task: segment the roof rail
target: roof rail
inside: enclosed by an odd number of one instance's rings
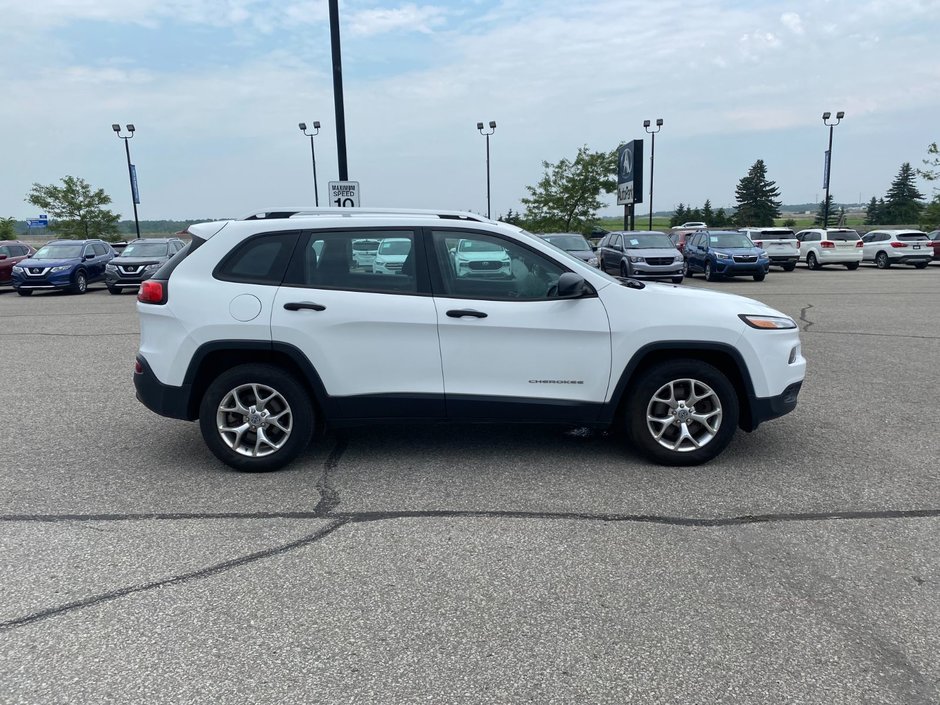
[[[491,223],[496,221],[470,212],[426,209],[380,208],[341,208],[319,207],[284,207],[254,211],[238,219],[241,220],[282,219],[300,217],[341,217],[399,215],[421,216],[451,220],[462,220],[486,223]]]

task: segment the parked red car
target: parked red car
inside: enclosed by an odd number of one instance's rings
[[[940,260],[940,230],[934,230],[927,234],[930,241],[930,245],[933,249],[933,257],[932,261],[936,261]]]
[[[0,241],[0,285],[12,285],[12,268],[19,262],[27,258],[37,251],[31,246],[21,241],[14,240],[10,241]]]
[[[685,253],[685,245],[687,240],[691,238],[694,234],[703,230],[703,228],[697,228],[673,228],[668,234],[668,236],[678,251],[683,254]]]

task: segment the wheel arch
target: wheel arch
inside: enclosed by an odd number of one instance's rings
[[[222,373],[239,365],[257,363],[276,365],[292,375],[307,389],[318,419],[331,416],[333,409],[321,379],[313,366],[302,352],[293,345],[260,341],[226,340],[203,344],[196,351],[191,360],[184,379],[184,384],[189,386],[190,391],[186,407],[189,418],[194,419],[198,417],[200,402],[211,382]]]
[[[608,406],[610,423],[623,416],[625,406],[633,390],[645,371],[654,365],[673,360],[696,360],[710,364],[725,374],[735,389],[740,407],[739,428],[749,432],[755,428],[750,400],[756,396],[746,363],[738,350],[728,344],[709,341],[661,341],[648,344],[636,351],[621,373]]]

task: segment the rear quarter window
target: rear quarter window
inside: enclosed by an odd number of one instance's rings
[[[213,273],[214,277],[220,280],[255,284],[280,285],[284,276],[299,235],[299,231],[289,231],[252,236],[234,248],[219,264]]]

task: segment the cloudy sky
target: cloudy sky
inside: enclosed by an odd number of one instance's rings
[[[904,160],[919,166],[929,142],[940,141],[940,0],[656,0],[441,0],[429,3],[388,0],[349,0],[340,4],[349,174],[361,183],[362,205],[486,210],[485,142],[474,126],[479,121],[499,123],[492,139],[493,216],[520,208],[520,199],[542,174],[541,161],[573,156],[580,144],[600,151],[643,135],[643,119],[665,119],[656,143],[654,208],[666,210],[679,202],[730,206],[737,181],[755,160],[763,157],[787,204],[819,200],[828,131],[820,117],[823,110],[847,112],[834,137],[832,192],[837,203],[882,196]],[[124,150],[109,126],[133,122],[138,130],[130,145],[139,175],[142,219],[228,217],[272,205],[313,204],[309,143],[296,124],[318,120],[324,125],[315,145],[322,203],[327,181],[338,178],[327,0],[0,0],[0,216],[35,217],[24,198],[33,182],[51,183],[70,173],[106,190],[124,219],[132,216]]]

